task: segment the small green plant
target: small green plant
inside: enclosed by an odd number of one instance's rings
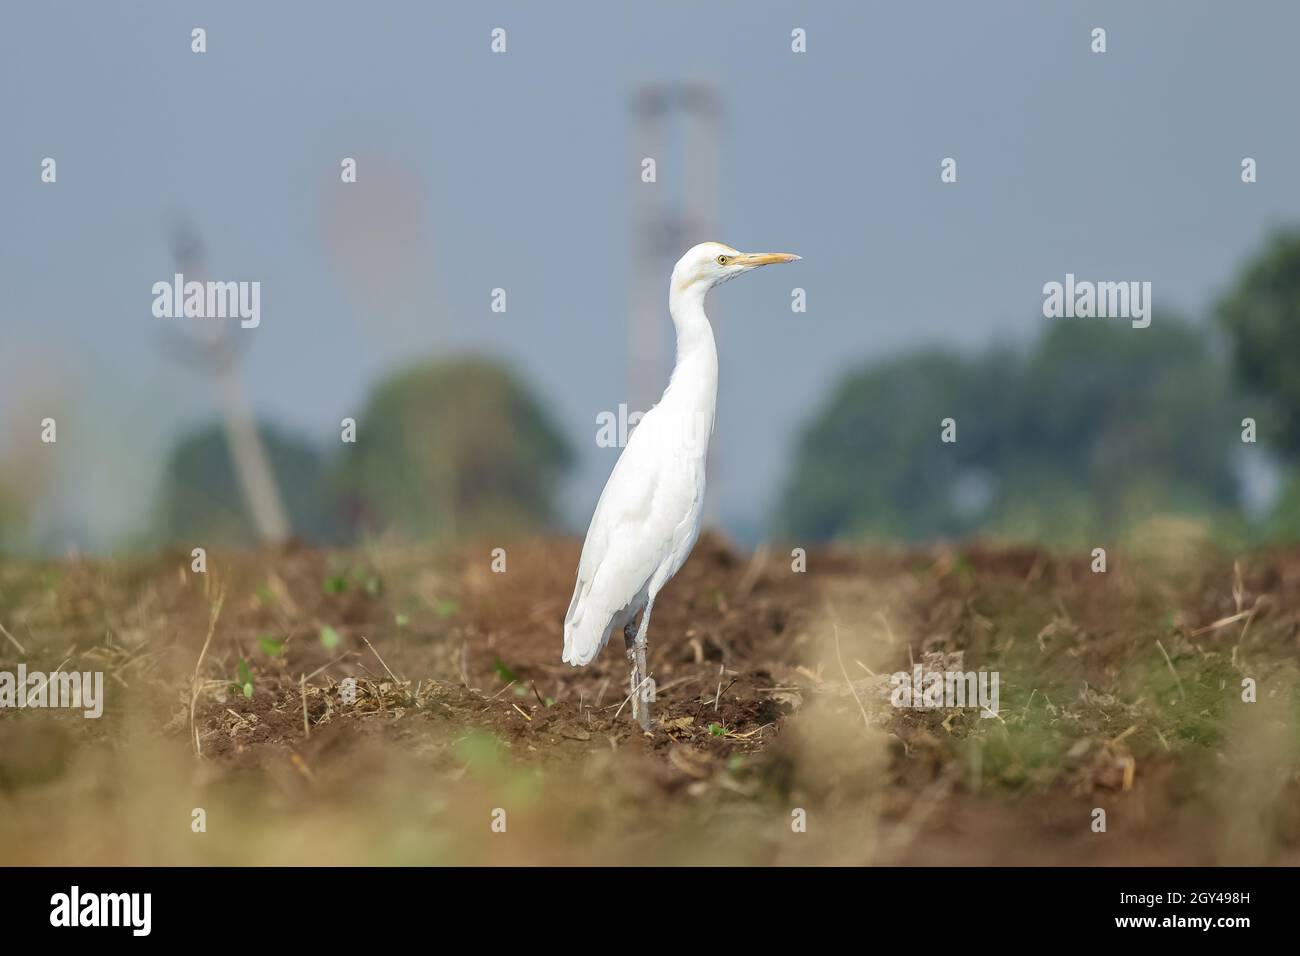
[[[357,586],[366,594],[371,597],[377,597],[381,594],[383,589],[382,580],[372,571],[365,568],[354,568],[331,574],[325,578],[322,585],[324,593],[334,595],[341,595],[347,592],[350,586]]]
[[[495,673],[504,681],[508,683],[517,681],[519,676],[498,658],[494,658],[492,666]]]
[[[341,642],[341,635],[331,626],[327,625],[321,628],[319,636],[320,642],[324,648],[329,649],[336,648]]]
[[[284,650],[284,642],[268,635],[264,635],[259,638],[259,644],[264,653],[273,657],[281,655]]]
[[[254,690],[253,679],[250,667],[247,661],[241,658],[239,662],[237,673],[237,682],[236,686],[241,690],[245,698],[252,698]]]

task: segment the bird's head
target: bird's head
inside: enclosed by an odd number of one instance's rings
[[[786,253],[744,253],[724,244],[713,242],[705,242],[691,248],[677,263],[673,271],[673,288],[680,292],[697,289],[704,292],[716,285],[765,265],[797,261],[799,256]]]

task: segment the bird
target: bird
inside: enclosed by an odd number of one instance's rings
[[[643,415],[631,433],[601,493],[585,538],[572,597],[565,619],[562,661],[576,667],[592,663],[616,629],[622,628],[631,672],[629,685],[633,719],[647,732],[652,728],[650,705],[654,686],[647,669],[648,630],[656,596],[685,562],[701,531],[708,445],[714,426],[718,379],[718,359],[713,330],[704,308],[706,296],[714,287],[765,265],[792,262],[801,258],[790,253],[744,253],[719,242],[705,242],[688,249],[671,271],[668,305],[676,334],[676,356],[669,382],[659,401]]]

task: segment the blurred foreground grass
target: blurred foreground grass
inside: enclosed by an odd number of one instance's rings
[[[509,544],[509,573],[492,574],[488,547],[436,551],[379,543],[357,552],[284,551],[211,555],[207,574],[192,573],[188,555],[103,562],[5,563],[0,569],[0,668],[104,670],[108,703],[99,721],[56,710],[0,710],[0,861],[7,863],[333,864],[724,863],[1294,863],[1300,860],[1300,683],[1297,655],[1300,552],[1220,553],[1185,528],[1149,528],[1093,574],[1090,558],[980,545],[915,552],[822,550],[797,575],[779,550],[743,556],[707,539],[657,604],[651,656],[661,690],[654,736],[637,734],[621,701],[625,663],[617,647],[581,671],[559,664],[560,629],[577,542],[534,539]],[[921,711],[891,707],[888,675],[920,662],[930,669],[999,672],[999,716],[982,719],[974,709]],[[1096,809],[1106,810],[1106,832],[1093,831]],[[1255,702],[1243,701],[1244,679],[1255,681]],[[355,702],[343,693],[344,678],[358,681]],[[204,810],[206,832],[194,832],[194,810]]]

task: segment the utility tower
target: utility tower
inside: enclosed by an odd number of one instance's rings
[[[163,343],[175,359],[211,380],[215,387],[226,440],[242,495],[259,537],[264,543],[273,544],[285,541],[290,533],[282,496],[265,448],[257,429],[254,414],[238,367],[245,343],[234,330],[239,323],[205,321],[186,334],[168,331]],[[171,238],[176,270],[185,276],[186,281],[206,282],[208,278],[205,248],[196,231],[190,225],[181,223],[174,228]]]
[[[711,84],[698,82],[645,84],[635,90],[632,99],[632,141],[637,177],[634,181],[632,247],[627,339],[628,412],[645,412],[661,393],[672,363],[672,330],[667,311],[667,290],[664,278],[678,258],[693,244],[717,237],[717,177],[720,104]],[[639,171],[645,157],[656,161],[656,182],[642,182]]]
[[[635,89],[632,99],[632,145],[637,175],[632,206],[632,247],[627,337],[628,414],[643,413],[660,397],[672,365],[673,332],[667,309],[668,290],[664,278],[687,248],[701,241],[718,240],[718,150],[721,104],[712,85],[706,82],[648,83]],[[642,182],[640,171],[645,158],[655,159],[656,182]],[[706,497],[704,523],[717,524],[716,496]],[[710,450],[710,471],[716,475],[716,453]]]

